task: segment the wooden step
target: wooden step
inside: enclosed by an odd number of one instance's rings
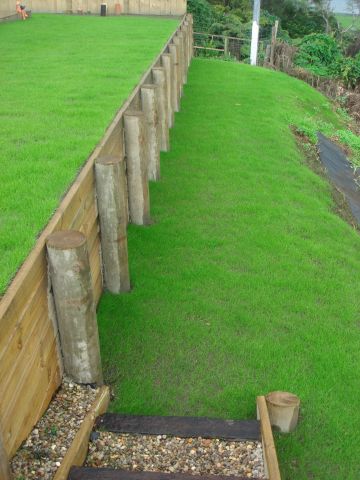
[[[104,430],[116,433],[149,434],[147,435],[166,435],[186,438],[191,437],[216,438],[233,441],[254,440],[261,441],[260,426],[259,421],[255,420],[242,420],[244,421],[216,419],[204,417],[151,416],[140,416],[111,413],[106,413],[97,419],[96,428],[100,428]]]
[[[73,467],[72,467],[67,480],[198,480],[245,480],[245,477],[217,475],[195,475],[179,473],[147,472],[142,471],[138,472],[132,471],[116,470],[108,468]]]

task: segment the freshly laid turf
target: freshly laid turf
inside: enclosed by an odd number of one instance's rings
[[[335,214],[329,183],[309,169],[297,147],[289,126],[307,115],[340,125],[327,100],[306,84],[282,74],[232,63],[207,60],[194,60],[171,139],[171,152],[162,155],[162,181],[151,185],[152,226],[145,228],[129,226],[129,253],[133,292],[118,296],[104,294],[98,314],[103,362],[107,381],[113,383],[116,395],[111,407],[113,411],[138,414],[197,415],[239,419],[255,418],[255,396],[275,390],[287,390],[300,396],[302,403],[300,425],[294,434],[276,437],[283,479],[355,480],[360,478],[358,429],[360,414],[357,406],[360,387],[360,322],[360,241],[359,234]]]
[[[29,252],[39,231],[43,228],[78,170],[102,136],[117,110],[130,93],[176,27],[178,20],[137,17],[89,17],[37,15],[24,22],[16,22],[0,25],[1,62],[0,71],[0,294],[4,291],[6,284]]]

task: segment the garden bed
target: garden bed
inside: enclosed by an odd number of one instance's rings
[[[173,437],[166,435],[151,435],[119,434],[108,432],[93,432],[93,440],[90,444],[86,465],[90,467],[107,467],[132,471],[145,471],[175,473],[189,473],[199,475],[206,475],[210,474],[242,476],[255,479],[265,479],[261,442],[255,441],[225,441],[220,439],[190,438]]]
[[[36,425],[27,439],[13,458],[11,464],[11,469],[16,480],[36,480],[40,479],[49,480],[56,478],[67,478],[60,476],[59,471],[64,470],[64,462],[69,463],[66,473],[72,464],[76,464],[76,455],[78,451],[78,447],[82,448],[87,442],[86,435],[80,434],[86,421],[92,421],[89,431],[90,433],[96,414],[102,412],[101,408],[107,405],[106,396],[107,389],[88,386],[80,386],[65,378],[63,383],[51,402],[46,412]]]

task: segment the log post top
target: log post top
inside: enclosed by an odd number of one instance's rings
[[[46,243],[48,247],[53,249],[60,250],[65,250],[78,248],[86,243],[86,236],[82,233],[78,231],[71,230],[61,231],[62,230],[51,233],[47,238]]]
[[[103,155],[105,156],[101,156],[96,159],[95,163],[101,165],[113,165],[121,163],[123,160],[124,159],[119,156],[111,155]]]
[[[300,399],[295,395],[291,393],[287,392],[277,391],[275,391],[270,393],[265,397],[267,402],[275,406],[286,407],[290,407],[299,406],[300,404]]]

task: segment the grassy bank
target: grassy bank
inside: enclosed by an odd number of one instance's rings
[[[345,14],[337,13],[335,16],[342,27],[345,28],[351,27],[355,29],[359,29],[360,27],[360,17],[358,16],[354,16],[350,14]]]
[[[86,17],[50,15],[36,15],[25,22],[14,22],[0,25],[1,62],[0,73],[0,182],[0,294],[33,245],[37,234],[45,225],[78,170],[98,142],[119,107],[129,94],[176,27],[177,20],[137,17]]]
[[[98,315],[106,380],[113,383],[116,395],[111,410],[141,414],[205,415],[228,418],[255,418],[255,396],[274,390],[287,390],[298,394],[302,401],[301,421],[296,433],[276,439],[284,479],[358,479],[360,450],[355,426],[360,423],[356,402],[360,385],[359,375],[360,239],[358,233],[335,214],[329,183],[308,169],[288,126],[310,115],[317,121],[331,122],[337,129],[341,123],[324,97],[304,83],[283,74],[238,64],[207,60],[194,60],[171,139],[171,152],[162,155],[162,181],[151,185],[151,202],[154,225],[147,228],[129,226],[129,247],[131,275],[134,288],[130,294],[103,297]]]

